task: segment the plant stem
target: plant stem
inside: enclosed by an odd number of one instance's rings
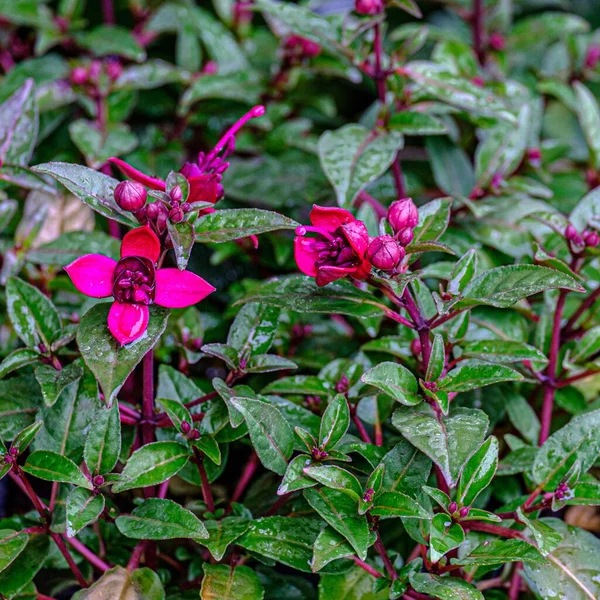
[[[155,440],[155,435],[153,422],[154,418],[154,357],[152,349],[143,357],[143,395],[142,414],[143,420],[141,424],[142,443],[145,445],[151,443]],[[144,489],[144,494],[146,498],[153,496],[155,491],[153,486]]]
[[[398,575],[388,554],[382,541],[380,533],[376,525],[374,530],[376,534],[376,540],[374,546],[375,549],[381,558],[385,567],[389,577],[393,580],[397,579]]]
[[[461,524],[466,529],[484,532],[508,538],[512,538],[523,539],[523,535],[521,532],[502,526],[484,522],[468,521]]]
[[[265,516],[271,516],[277,513],[279,509],[285,505],[289,499],[293,494],[293,492],[289,492],[279,497],[267,511],[266,510]]]
[[[203,457],[200,451],[194,446],[193,449],[195,460],[201,480],[202,493],[204,501],[209,512],[214,512],[215,508],[215,505],[209,480],[204,466]]]
[[[239,501],[243,495],[259,464],[259,459],[255,452],[253,451],[245,466],[231,499],[231,503]]]
[[[129,561],[127,565],[127,570],[131,572],[137,568],[148,543],[148,540],[142,540],[137,544],[132,553]]]
[[[352,415],[352,419],[356,427],[363,442],[370,444],[373,443],[364,425],[358,416],[355,411]]]
[[[575,325],[584,312],[590,308],[600,296],[600,286],[599,286],[584,299],[578,308],[568,320],[566,324],[563,332],[567,335],[573,332]]]
[[[84,588],[88,587],[88,584],[81,572],[75,563],[68,549],[67,548],[63,539],[60,535],[50,531],[49,532],[50,535],[68,564],[73,574],[77,580],[80,586]]]
[[[510,585],[509,592],[509,600],[518,600],[521,584],[521,578],[520,571],[523,563],[515,563]]]
[[[105,572],[113,567],[99,557],[91,550],[77,539],[75,538],[66,538],[67,542],[93,566],[100,571]]]
[[[485,25],[484,4],[483,0],[473,0],[472,28],[473,38],[473,49],[481,65],[485,64],[486,60],[484,43],[485,29]]]
[[[108,25],[114,25],[115,21],[114,7],[112,0],[102,0],[102,8],[104,23]]]
[[[543,403],[541,417],[541,426],[539,440],[540,447],[548,437],[550,432],[556,387],[556,381],[555,381],[560,344],[562,315],[567,294],[567,290],[561,290],[557,302],[554,315],[549,355],[549,360],[546,372],[546,380],[543,386]]]
[[[556,385],[557,388],[562,388],[583,379],[599,374],[600,370],[594,369],[588,369],[588,370],[565,379],[558,381]]]
[[[380,573],[374,568],[356,556],[349,557],[354,560],[355,564],[374,577],[379,578],[383,577],[381,573]]]

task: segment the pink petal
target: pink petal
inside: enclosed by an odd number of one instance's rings
[[[324,286],[334,281],[355,273],[356,269],[355,267],[340,267],[327,265],[319,268],[316,278],[316,284],[320,287]]]
[[[155,190],[165,191],[166,185],[164,181],[160,179],[151,177],[139,171],[120,159],[112,157],[107,160],[116,166],[117,166],[122,173],[131,179],[148,187]]]
[[[154,302],[158,305],[168,308],[182,308],[194,305],[216,290],[213,286],[200,277],[189,271],[180,271],[175,268],[159,269],[156,274],[155,293]]]
[[[317,205],[313,205],[309,218],[313,226],[320,227],[330,232],[334,231],[343,224],[355,221],[355,217],[348,211],[344,209],[332,207],[322,207]]]
[[[365,280],[369,277],[371,270],[371,264],[367,260],[363,260],[362,263],[357,266],[355,271],[352,275],[355,279]]]
[[[64,268],[75,286],[80,292],[88,296],[96,298],[102,298],[112,296],[113,277],[116,261],[106,256],[98,254],[88,254],[79,258]]]
[[[216,203],[218,194],[218,179],[216,175],[212,174],[206,174],[198,176],[187,177],[190,187],[189,196],[187,201],[191,203],[203,201],[212,203]]]
[[[153,231],[148,226],[143,226],[129,231],[123,238],[121,246],[121,257],[135,256],[149,259],[155,264],[158,260],[161,248],[159,239]]]
[[[300,271],[306,275],[313,277],[317,275],[316,261],[318,257],[318,253],[313,248],[314,240],[309,238],[299,237],[295,237],[294,242],[294,252],[297,265]]]
[[[365,225],[362,221],[357,220],[343,225],[342,226],[342,230],[346,238],[353,249],[362,258],[367,250],[369,242],[369,238],[367,229]]]
[[[113,302],[108,315],[108,327],[113,336],[123,345],[131,342],[139,338],[147,329],[149,318],[149,311],[148,306],[137,304]]]

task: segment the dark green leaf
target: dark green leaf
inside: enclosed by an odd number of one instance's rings
[[[27,534],[22,533],[9,529],[2,529],[0,532],[0,572],[4,571],[19,555],[23,550],[27,544],[29,538]]]
[[[79,533],[83,528],[97,520],[100,515],[103,511],[105,506],[105,500],[103,494],[95,494],[88,490],[81,488],[74,488],[67,497],[66,504],[66,515],[67,537],[73,537]]]
[[[378,388],[398,402],[410,406],[417,404],[421,401],[418,391],[418,384],[416,379],[412,373],[406,368],[396,363],[390,362],[383,362],[366,372],[361,378],[363,382]]]
[[[465,534],[461,526],[457,523],[453,522],[451,517],[443,513],[439,513],[432,518],[430,528],[430,554],[432,562],[438,562],[446,553],[462,544],[465,539]]]
[[[374,499],[373,507],[370,512],[373,516],[388,517],[400,517],[414,519],[429,519],[430,515],[412,498],[400,492],[383,492]]]
[[[476,498],[491,482],[495,474],[498,464],[498,441],[496,437],[490,436],[473,455],[469,458],[462,471],[457,490],[457,500],[460,506],[470,506]]]
[[[330,402],[322,416],[319,434],[319,447],[324,450],[333,450],[346,433],[350,423],[350,413],[347,400],[343,394],[337,394]]]
[[[250,568],[246,566],[231,567],[226,565],[211,565],[206,563],[203,565],[204,575],[200,592],[200,596],[205,599],[226,600],[262,600],[264,596],[264,591],[263,586],[257,574]]]
[[[8,598],[12,598],[32,580],[43,566],[48,556],[49,546],[49,537],[44,535],[34,535],[29,538],[28,543],[20,553],[17,561],[9,565],[0,575],[0,593]]]
[[[211,520],[203,522],[208,533],[208,538],[197,541],[208,548],[212,556],[218,561],[222,559],[229,545],[234,542],[249,529],[251,523],[247,519],[239,517],[226,517],[219,521]]]
[[[24,466],[22,467],[24,471],[42,480],[64,483],[69,483],[92,490],[92,484],[81,472],[75,463],[68,458],[54,452],[49,451],[39,450],[30,454]]]
[[[511,562],[517,562],[545,564],[545,560],[534,546],[523,540],[517,539],[493,539],[479,545],[467,555],[460,559],[452,559],[452,563],[466,566],[475,565],[480,566],[495,565],[499,565]]]
[[[509,367],[472,360],[463,362],[459,366],[448,373],[439,383],[439,388],[447,392],[463,392],[506,381],[518,381],[524,378],[521,374]]]
[[[121,428],[118,403],[114,402],[112,408],[102,405],[97,408],[85,441],[84,456],[86,464],[93,475],[110,473],[116,464],[121,450]]]
[[[81,361],[79,360],[58,371],[55,368],[48,365],[39,365],[35,370],[35,376],[40,386],[45,404],[48,406],[52,406],[66,387],[72,383],[79,380],[83,375],[83,369]]]
[[[423,594],[430,595],[441,600],[484,600],[483,594],[475,587],[464,580],[457,577],[445,577],[424,573],[415,574],[410,577],[411,586],[418,592]]]

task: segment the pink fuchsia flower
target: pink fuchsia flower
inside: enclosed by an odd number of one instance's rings
[[[358,279],[366,279],[372,267],[365,257],[369,242],[368,232],[364,223],[356,219],[349,211],[338,208],[331,208],[314,205],[309,217],[312,226],[301,226],[296,229],[296,237],[294,241],[295,259],[301,272],[315,278],[318,286],[324,286],[336,280],[348,276]],[[317,234],[316,238],[305,237],[307,233]]]
[[[131,230],[124,236],[121,246],[121,258],[118,262],[109,257],[98,254],[88,254],[77,259],[65,268],[74,285],[81,293],[94,298],[115,297],[108,316],[108,327],[114,337],[123,345],[138,339],[147,329],[149,317],[149,305],[154,304],[168,308],[183,308],[193,305],[215,291],[214,287],[192,272],[169,268],[156,269],[161,250],[160,241],[154,232],[148,227],[144,226]]]

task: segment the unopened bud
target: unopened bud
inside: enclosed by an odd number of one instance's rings
[[[597,65],[600,60],[600,46],[595,44],[591,44],[588,49],[585,60],[585,67],[590,69],[594,69]]]
[[[489,37],[489,45],[493,50],[500,51],[504,50],[506,45],[506,39],[502,34],[498,32],[493,32]]]
[[[338,393],[345,393],[348,391],[349,387],[349,380],[347,376],[346,375],[342,375],[342,376],[335,386],[335,391]]]
[[[565,237],[568,241],[573,243],[577,245],[582,245],[583,241],[576,228],[570,223],[565,230]]]
[[[371,15],[369,16],[380,14],[384,9],[384,4],[383,0],[355,0],[355,12],[362,15]]]
[[[422,350],[422,345],[420,339],[417,338],[412,341],[410,346],[412,354],[415,356],[419,356],[421,354]]]
[[[363,496],[363,501],[366,502],[370,502],[373,500],[374,492],[375,494],[374,489],[370,488],[368,488],[365,492]]]
[[[448,510],[450,513],[454,513],[457,511],[458,507],[457,503],[453,501],[448,505]]]
[[[161,212],[159,206],[156,202],[152,203],[151,203],[146,206],[146,215],[148,219],[152,221],[156,219],[160,213]]]
[[[312,58],[318,56],[321,51],[321,46],[317,43],[304,37],[297,35],[291,35],[285,40],[284,47],[287,54],[295,56],[299,58]]]
[[[541,151],[538,147],[532,147],[527,150],[527,157],[530,164],[535,167],[539,167],[541,163],[542,156]]]
[[[462,507],[459,512],[459,516],[462,518],[466,518],[468,516],[469,512],[469,507]]]
[[[403,198],[392,203],[389,208],[387,217],[391,227],[396,234],[407,228],[412,229],[418,224],[418,210],[411,198]]]
[[[327,452],[317,447],[313,447],[311,453],[312,456],[315,461],[321,461],[326,458],[327,458],[328,454]]]
[[[600,242],[600,238],[599,234],[595,231],[586,231],[583,235],[584,243],[585,241],[586,246],[591,247],[597,247]]]
[[[83,85],[87,82],[88,76],[88,72],[86,68],[82,66],[77,66],[71,71],[70,75],[70,79],[71,83],[78,86]]]
[[[403,246],[407,246],[413,241],[414,237],[414,230],[411,228],[405,228],[396,234],[395,238],[399,244]]]
[[[108,76],[112,81],[116,81],[121,75],[123,71],[123,68],[119,60],[110,60],[106,65],[106,72]]]
[[[387,235],[375,237],[369,245],[366,255],[367,260],[375,267],[384,271],[391,271],[397,266],[404,257],[405,253],[404,249],[395,239]]]
[[[478,87],[482,87],[481,88],[485,87],[485,81],[482,77],[478,76],[474,76],[473,78],[472,76],[471,82]]]
[[[105,481],[104,477],[100,475],[98,475],[93,478],[92,482],[95,487],[99,487],[103,485]]]
[[[19,454],[19,450],[18,448],[13,446],[9,450],[9,454],[13,456],[17,456]]]
[[[186,435],[189,433],[191,429],[191,425],[187,421],[183,421],[181,424],[180,428],[182,433]]]
[[[180,186],[176,185],[170,192],[169,195],[172,201],[175,202],[180,202],[183,196],[183,194]]]
[[[190,439],[194,440],[198,440],[201,436],[200,432],[196,429],[192,429],[194,430],[191,430],[189,435]]]
[[[94,60],[91,64],[89,68],[89,78],[93,83],[97,83],[101,73],[102,69],[102,64],[99,60]]]
[[[119,207],[130,212],[137,212],[143,208],[147,199],[147,192],[143,185],[137,182],[131,181],[122,181],[116,187],[114,193],[115,200]]]
[[[184,218],[184,214],[183,210],[179,207],[174,207],[176,208],[171,209],[168,214],[169,220],[174,223],[178,223],[182,221]]]

